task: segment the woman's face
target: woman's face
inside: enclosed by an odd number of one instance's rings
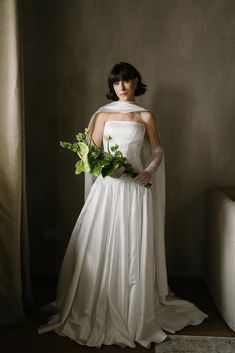
[[[120,101],[126,101],[135,100],[135,90],[137,85],[138,79],[139,78],[136,78],[132,80],[125,80],[127,81],[121,80],[119,81],[114,83],[113,86],[115,92]]]

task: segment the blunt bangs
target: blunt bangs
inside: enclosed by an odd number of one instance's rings
[[[140,74],[136,69],[135,67],[128,63],[122,62],[120,62],[114,66],[109,75],[108,80],[109,91],[106,95],[107,98],[114,101],[117,101],[118,99],[113,87],[113,84],[122,80],[126,81],[127,80],[132,80],[136,78],[138,78],[138,83],[135,92],[135,96],[141,95],[145,93],[146,89],[146,85],[142,83],[142,79]]]
[[[115,71],[110,74],[109,79],[110,83],[113,84],[119,81],[124,80],[124,81],[129,80],[135,79],[138,75],[134,75],[134,72],[132,72],[125,67],[118,67]]]

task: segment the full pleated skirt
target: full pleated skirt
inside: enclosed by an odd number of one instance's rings
[[[53,330],[58,334],[69,337],[80,344],[90,346],[99,347],[103,344],[108,345],[116,344],[122,346],[135,347],[135,341],[149,349],[151,342],[160,343],[167,337],[165,331],[174,332],[190,324],[195,325],[200,323],[206,316],[193,304],[175,297],[172,293],[160,304],[156,283],[154,239],[152,196],[151,190],[137,184],[130,178],[124,176],[119,179],[98,177],[94,183],[74,228],[64,259],[60,273],[57,291],[57,300],[49,306],[56,312],[47,324],[40,327],[39,334]]]

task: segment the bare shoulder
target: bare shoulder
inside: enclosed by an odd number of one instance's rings
[[[148,125],[152,125],[156,123],[156,120],[154,114],[150,111],[142,111],[144,112],[140,112],[141,120],[142,120],[144,124]]]
[[[102,123],[105,122],[106,118],[107,118],[106,113],[102,112],[98,112],[96,115],[96,120],[98,123]]]
[[[147,136],[151,147],[152,148],[159,147],[157,146],[161,145],[157,127],[156,122],[156,120],[154,114],[150,111],[145,111],[147,112],[142,112],[142,120],[146,127]]]

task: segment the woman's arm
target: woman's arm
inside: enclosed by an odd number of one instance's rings
[[[106,113],[97,113],[92,134],[92,138],[95,143],[98,147],[101,147],[103,139],[103,135],[104,127],[107,117],[108,116],[104,114]],[[124,166],[120,166],[112,175],[109,176],[116,178],[119,178],[124,172],[125,171],[125,167]]]
[[[160,139],[159,137],[155,119],[153,113],[149,112],[144,112],[144,115],[142,112],[142,119],[146,127],[146,131],[148,142],[149,140],[150,148],[153,149],[161,145],[160,143]]]
[[[136,176],[134,180],[138,183],[142,185],[144,185],[150,181],[154,173],[155,173],[159,166],[163,157],[163,150],[160,143],[160,139],[158,133],[154,116],[152,113],[148,112],[149,113],[143,115],[143,121],[146,127],[146,131],[152,154],[152,157],[150,162],[148,166]]]
[[[105,117],[103,113],[97,113],[96,116],[94,126],[92,133],[92,138],[97,146],[100,147],[101,147],[103,139],[103,133],[105,121]]]

